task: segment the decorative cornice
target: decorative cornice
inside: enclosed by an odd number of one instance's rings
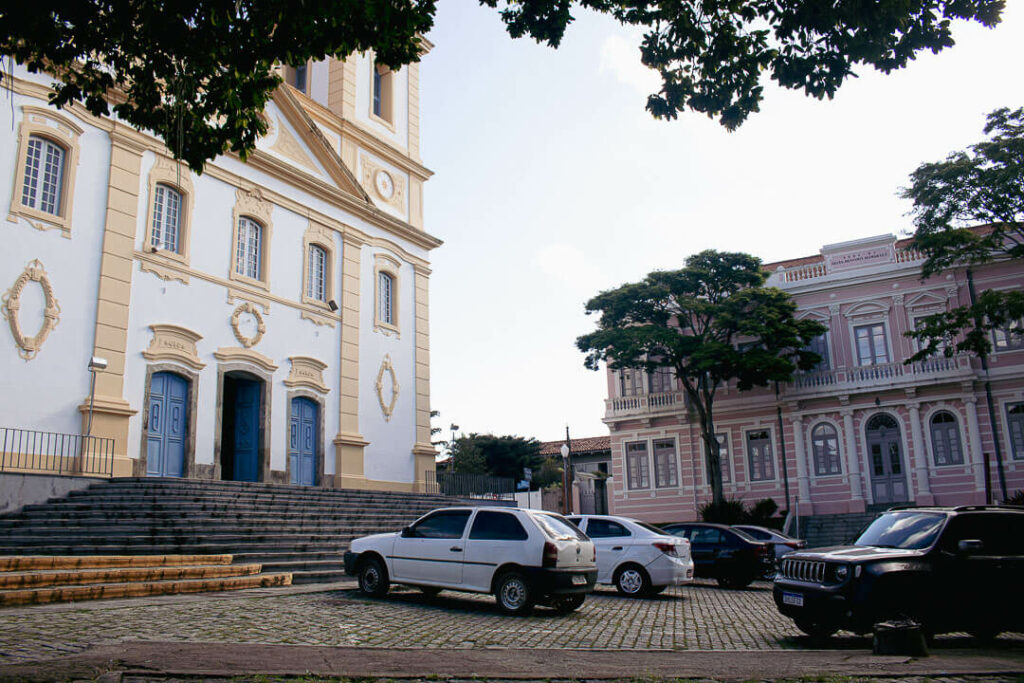
[[[185,327],[169,324],[154,324],[149,326],[153,333],[153,337],[147,350],[142,352],[143,357],[150,361],[175,361],[180,362],[197,371],[205,367],[199,358],[196,346],[196,342],[202,339],[201,335]]]
[[[221,363],[234,362],[253,364],[268,372],[272,373],[278,369],[278,366],[269,358],[251,349],[246,349],[234,347],[225,347],[217,350],[213,355]]]
[[[290,388],[299,387],[306,387],[324,394],[328,393],[330,389],[323,381],[323,370],[327,369],[327,364],[315,358],[303,356],[292,356],[288,358],[291,363],[291,370],[288,378],[284,380],[284,384]]]

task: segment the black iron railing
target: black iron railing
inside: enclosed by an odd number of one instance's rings
[[[469,474],[464,473],[426,470],[426,477],[427,492],[455,497],[497,500],[515,500],[515,481],[511,478],[492,477],[487,475]]]
[[[14,428],[0,427],[0,472],[16,472],[49,473],[69,475],[113,476],[114,439],[106,438]]]

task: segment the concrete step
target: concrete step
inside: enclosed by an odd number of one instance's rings
[[[217,555],[110,555],[96,556],[92,555],[74,556],[28,556],[0,557],[0,572],[114,568],[127,567],[150,567],[196,565],[229,565],[234,560],[231,554],[219,554]]]
[[[262,587],[291,585],[292,575],[286,574],[262,574],[216,578],[159,580],[153,581],[105,583],[97,584],[9,590],[0,590],[0,606],[12,606],[88,600],[151,596],[156,595],[234,590]]]
[[[131,583],[194,579],[218,579],[237,576],[245,576],[259,574],[263,568],[258,564],[234,565],[208,565],[111,568],[103,569],[74,569],[39,571],[0,572],[0,590],[66,586],[73,585]]]

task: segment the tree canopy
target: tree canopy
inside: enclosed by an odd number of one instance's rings
[[[523,467],[538,469],[543,465],[545,459],[540,455],[541,445],[537,439],[517,436],[470,433],[455,440],[450,449],[453,466],[453,471],[472,474],[484,474],[497,477],[511,478],[519,482],[523,477]]]
[[[689,257],[681,270],[651,272],[644,280],[601,293],[586,303],[587,314],[599,313],[598,329],[577,339],[577,347],[586,354],[585,367],[597,370],[603,360],[611,369],[636,368],[651,373],[662,367],[672,368],[699,418],[714,502],[721,505],[723,500],[718,441],[715,437],[713,406],[717,389],[733,380],[741,391],[790,379],[795,369],[811,370],[822,358],[806,348],[813,338],[825,332],[825,327],[815,321],[795,319],[796,304],[782,290],[763,286],[767,277],[758,258],[745,254],[709,250]]]
[[[989,113],[984,132],[990,138],[961,151],[952,152],[944,161],[921,164],[910,176],[911,184],[899,193],[913,202],[914,246],[926,255],[922,275],[928,277],[953,267],[970,267],[1003,259],[1024,260],[1024,108],[1013,110],[1003,108]],[[939,353],[969,352],[984,356],[992,351],[992,333],[997,330],[1004,334],[1024,334],[1018,323],[1024,316],[1024,293],[1014,290],[984,290],[970,304],[926,317],[918,328],[908,333],[919,341],[919,350],[911,361]]]
[[[164,140],[172,153],[200,173],[206,162],[229,150],[245,158],[267,127],[260,115],[280,80],[271,68],[373,50],[377,60],[394,69],[419,59],[423,36],[432,26],[437,0],[317,0],[299,4],[286,0],[40,0],[37,4],[6,3],[0,11],[0,49],[35,71],[50,72],[60,79],[51,102],[57,107],[80,101],[95,115],[111,112],[134,127],[151,131]],[[639,58],[662,76],[661,90],[648,96],[647,109],[656,117],[672,119],[687,108],[714,117],[731,130],[760,108],[765,74],[782,86],[819,98],[831,97],[860,65],[887,72],[903,67],[921,50],[939,51],[953,45],[952,20],[973,20],[990,27],[999,23],[1006,0],[836,0],[731,0],[479,0],[481,4],[498,9],[510,35],[558,46],[579,8],[603,13],[644,31]]]

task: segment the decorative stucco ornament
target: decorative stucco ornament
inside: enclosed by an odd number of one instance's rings
[[[53,293],[52,285],[40,260],[32,260],[12,286],[3,295],[0,311],[7,320],[14,340],[19,349],[19,355],[26,361],[34,358],[49,334],[57,325],[60,318],[61,308]],[[26,337],[22,331],[19,316],[22,293],[29,282],[38,282],[43,290],[45,307],[43,313],[43,322],[39,330],[34,336]]]
[[[393,413],[399,394],[400,389],[396,374],[389,355],[385,356],[377,376],[376,385],[376,390],[380,405],[386,421],[389,421]],[[390,378],[390,398],[386,402],[384,386],[385,374]]]
[[[250,302],[244,302],[237,307],[234,311],[231,318],[231,326],[237,340],[246,348],[251,348],[260,342],[266,330],[264,319],[256,306]],[[250,315],[254,322],[256,330],[252,336],[246,336],[242,330],[242,315]]]

